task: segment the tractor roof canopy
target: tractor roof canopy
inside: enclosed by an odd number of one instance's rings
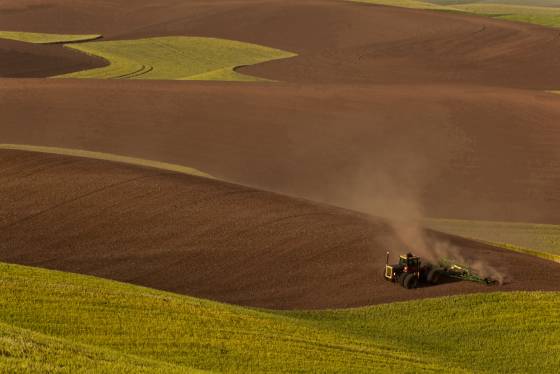
[[[413,253],[408,253],[405,255],[400,255],[400,258],[404,260],[411,259],[418,259],[419,257],[412,254]]]
[[[400,256],[399,264],[402,265],[411,265],[419,263],[419,257],[417,256],[415,256],[410,253],[408,253],[408,254]]]

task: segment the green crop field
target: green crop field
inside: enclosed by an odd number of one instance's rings
[[[0,144],[0,150],[17,150],[30,152],[34,152],[63,155],[67,156],[88,158],[121,163],[177,172],[178,173],[199,176],[209,178],[213,178],[212,176],[196,169],[180,165],[143,159],[106,153],[64,148],[26,145],[6,144]]]
[[[494,4],[517,5],[521,5],[543,7],[560,7],[560,0],[423,0],[427,2],[440,5],[450,5],[473,4]]]
[[[110,62],[110,66],[58,76],[58,78],[97,78],[106,79],[110,78],[133,79],[195,80],[220,80],[255,81],[260,79],[235,72],[235,67],[255,64],[278,59],[293,57],[293,53],[253,44],[229,40],[211,38],[176,36],[174,37],[159,37],[134,40],[91,42],[67,45],[67,47],[104,58]]]
[[[188,372],[204,373],[200,371],[124,354],[118,352],[77,343],[37,333],[0,323],[0,370],[5,373],[29,372],[36,373],[73,373],[80,372],[113,373],[182,373]]]
[[[445,219],[430,219],[425,221],[425,225],[429,228],[454,235],[486,242],[500,246],[509,249],[541,257],[555,261],[560,263],[560,225],[521,223],[457,220]]]
[[[518,5],[486,4],[466,4],[462,5],[454,5],[453,7],[463,11],[475,14],[479,14],[489,16],[494,18],[520,22],[526,22],[551,27],[560,27],[560,8],[529,6]]]
[[[136,366],[159,371],[194,368],[222,372],[416,372],[427,371],[450,372],[553,372],[560,364],[560,355],[550,354],[560,348],[560,293],[501,293],[442,298],[374,306],[350,310],[303,312],[267,311],[228,305],[85,276],[0,263],[0,370],[27,372],[30,367],[41,371],[50,367],[63,372],[96,363],[100,369],[122,368],[137,373]]]
[[[531,23],[549,27],[560,27],[560,1],[556,0],[525,1],[519,0],[476,1],[432,0],[417,1],[413,0],[349,0],[351,1],[368,3],[382,5],[387,5],[411,8],[460,12],[484,16],[511,21]]]
[[[101,38],[101,35],[83,35],[61,34],[38,33],[7,31],[0,31],[0,39],[7,39],[37,44],[44,44],[65,43],[89,41]]]

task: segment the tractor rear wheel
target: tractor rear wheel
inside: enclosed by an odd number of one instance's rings
[[[440,280],[441,276],[441,269],[437,268],[434,268],[429,271],[429,272],[426,279],[428,283],[433,284],[438,284]]]
[[[408,289],[412,289],[417,287],[418,285],[418,279],[416,275],[411,273],[408,273],[404,279],[403,286],[404,287]]]

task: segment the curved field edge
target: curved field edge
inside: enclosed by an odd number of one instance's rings
[[[64,148],[14,144],[0,144],[0,150],[14,150],[61,155],[116,162],[121,163],[157,169],[175,172],[190,175],[214,179],[214,177],[197,169],[176,164],[162,162],[131,157],[106,153],[83,150]]]
[[[560,0],[473,0],[475,1],[469,0],[422,0],[430,3],[440,5],[457,5],[469,3],[484,4],[492,4],[515,5],[535,6],[544,7],[560,7]]]
[[[250,65],[297,56],[296,54],[255,44],[223,39],[203,37],[171,36],[173,37],[159,37],[129,40],[93,42],[65,45],[69,48],[75,49],[87,54],[103,58],[109,62],[109,66],[61,75],[53,78],[131,79],[184,80],[253,81],[262,81],[266,79],[253,77],[235,72],[237,67]]]
[[[0,323],[0,371],[6,373],[72,373],[81,372],[116,373],[204,373],[196,370],[124,354],[114,351],[69,341],[61,339]]]
[[[504,222],[463,220],[451,219],[427,219],[422,223],[428,228],[432,230],[449,234],[471,240],[474,240],[506,249],[517,252],[527,254],[560,263],[560,225]]]
[[[551,371],[560,364],[560,356],[550,354],[551,347],[560,347],[560,292],[523,292],[474,295],[389,304],[351,310],[303,312],[282,312],[239,307],[86,276],[14,265],[0,264],[0,285],[3,291],[0,297],[0,322],[55,338],[178,366],[216,371],[243,372],[294,372],[298,371],[331,372],[391,372],[402,369],[405,362],[408,372],[434,371],[461,372],[534,371],[537,367],[542,371]]]
[[[449,10],[449,7],[445,5],[440,5],[431,3],[427,1],[415,0],[345,0],[347,1],[359,3],[363,3],[375,5],[380,5],[400,7],[416,9],[439,10]]]
[[[91,41],[99,39],[103,36],[102,35],[96,34],[88,34],[84,35],[74,34],[61,34],[39,33],[28,32],[12,31],[0,31],[0,39],[6,39],[30,43],[37,44],[53,44],[70,43]]]
[[[464,1],[458,2],[407,0],[346,0],[353,2],[418,9],[451,12],[455,12],[483,16],[510,21],[529,23],[547,27],[560,27],[560,9],[556,7],[546,6],[539,6],[528,3],[522,4],[503,3],[499,0],[492,2],[484,3]]]

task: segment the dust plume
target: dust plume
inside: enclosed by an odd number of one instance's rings
[[[362,174],[362,181],[355,195],[357,200],[352,202],[353,207],[378,217],[384,218],[390,226],[396,239],[387,249],[391,252],[392,259],[399,254],[411,252],[432,263],[437,263],[442,259],[447,259],[455,263],[467,266],[478,275],[484,278],[489,278],[502,284],[507,276],[491,265],[478,258],[474,258],[466,251],[439,235],[426,229],[423,224],[425,216],[420,192],[428,186],[428,180],[436,177],[435,171],[426,165],[419,156],[413,161],[403,165],[414,165],[391,174],[377,171],[367,173],[368,177]],[[375,192],[367,194],[364,188]]]

